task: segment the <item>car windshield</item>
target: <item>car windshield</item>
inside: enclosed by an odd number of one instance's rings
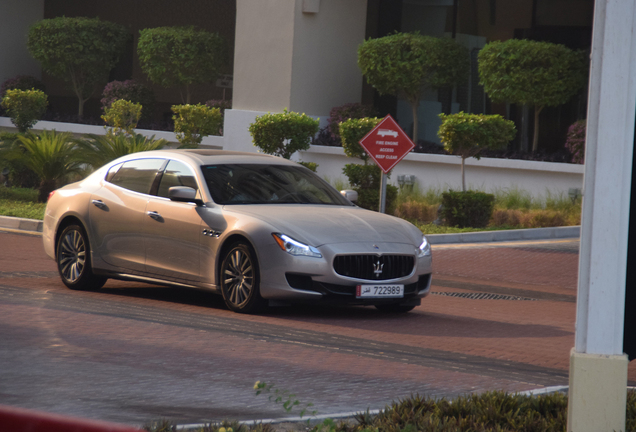
[[[326,182],[306,168],[298,166],[254,164],[224,164],[203,166],[202,170],[212,197],[217,204],[303,204],[352,205]]]

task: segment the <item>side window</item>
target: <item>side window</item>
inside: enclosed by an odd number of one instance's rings
[[[183,163],[175,160],[170,160],[162,176],[157,193],[158,196],[168,198],[169,188],[175,186],[185,186],[190,187],[198,191],[198,187],[195,176],[190,167]]]
[[[140,193],[148,194],[151,186],[155,178],[158,171],[166,161],[162,159],[139,159],[124,163],[118,171],[110,178],[110,183]]]
[[[105,178],[105,179],[107,182],[111,182],[114,176],[122,166],[124,164],[120,163],[110,168]]]

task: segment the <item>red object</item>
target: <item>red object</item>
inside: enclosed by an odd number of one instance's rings
[[[5,432],[142,432],[142,430],[134,427],[112,423],[71,417],[7,406],[0,405],[0,431]]]
[[[415,147],[412,141],[390,115],[387,115],[381,122],[362,139],[359,143],[382,170],[386,174]]]

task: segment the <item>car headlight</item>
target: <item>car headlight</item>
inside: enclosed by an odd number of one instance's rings
[[[312,257],[321,258],[322,256],[318,249],[312,246],[307,245],[297,241],[290,237],[284,234],[278,233],[271,233],[277,243],[281,249],[290,254],[296,256],[305,256]]]
[[[431,255],[431,249],[430,244],[424,235],[422,238],[422,242],[417,250],[416,250],[418,258]]]

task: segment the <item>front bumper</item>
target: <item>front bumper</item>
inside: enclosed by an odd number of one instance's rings
[[[261,294],[265,299],[287,302],[335,303],[357,305],[402,304],[419,304],[420,299],[428,295],[431,286],[432,256],[416,257],[412,272],[400,278],[385,280],[358,279],[337,274],[333,267],[334,257],[339,255],[358,254],[384,255],[388,254],[409,255],[414,256],[414,246],[394,243],[368,245],[364,243],[358,244],[342,244],[319,247],[323,258],[298,257],[292,256],[277,247],[269,248],[259,254],[259,261],[262,275],[261,280]],[[404,285],[405,291],[403,298],[372,298],[358,299],[355,294],[357,285],[363,284]],[[370,248],[378,246],[381,252],[376,252]]]

